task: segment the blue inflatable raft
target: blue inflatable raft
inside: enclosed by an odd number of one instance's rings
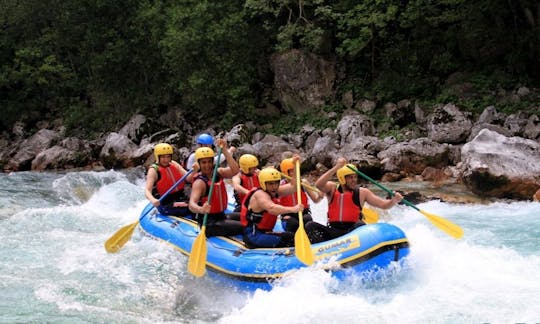
[[[317,266],[321,266],[329,271],[338,278],[342,278],[352,272],[359,274],[369,271],[384,269],[394,262],[402,260],[409,252],[409,242],[402,230],[395,226],[387,223],[378,223],[363,226],[343,236],[329,241],[313,244],[312,248]],[[207,239],[207,245],[208,251],[206,264],[207,274],[218,279],[223,280],[243,289],[255,290],[259,288],[267,290],[271,289],[272,281],[280,278],[290,271],[307,267],[295,257],[294,248],[269,248],[249,249],[243,244],[243,240],[239,237],[212,237]],[[189,219],[159,214],[155,209],[140,219],[140,226],[144,233],[150,236],[166,242],[172,245],[185,255],[189,256],[193,243],[199,232],[199,227],[195,221]]]

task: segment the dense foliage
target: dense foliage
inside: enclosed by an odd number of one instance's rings
[[[466,71],[477,88],[511,88],[519,84],[537,85],[540,74],[540,3],[532,0],[477,0],[412,1],[370,0],[359,1],[295,0],[198,1],[186,0],[119,0],[115,1],[91,0],[0,0],[0,104],[2,108],[1,128],[10,127],[17,119],[30,123],[63,115],[68,129],[95,132],[117,126],[133,113],[159,114],[169,107],[179,107],[190,118],[217,118],[224,123],[253,118],[254,109],[263,105],[272,76],[267,67],[270,54],[294,48],[306,49],[323,56],[336,57],[346,72],[336,91],[354,90],[355,95],[390,100],[412,97],[434,100],[453,96],[443,86],[449,75]],[[482,103],[490,102],[483,96]]]

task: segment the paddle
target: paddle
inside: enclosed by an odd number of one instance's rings
[[[379,218],[378,214],[375,210],[368,208],[364,206],[362,209],[362,213],[364,220],[367,224],[372,224],[377,223]]]
[[[119,251],[131,237],[133,233],[135,228],[139,223],[140,220],[144,217],[152,210],[154,206],[150,203],[148,203],[141,213],[139,220],[131,224],[125,226],[120,229],[109,238],[105,243],[105,248],[107,252],[111,253],[115,253]],[[194,170],[190,170],[167,190],[164,195],[159,198],[160,203],[169,193],[186,179]]]
[[[301,185],[305,188],[311,191],[316,193],[320,193],[320,191],[319,189],[308,184],[302,182]],[[282,172],[280,172],[282,176],[283,177],[289,180],[291,180],[291,177]]]
[[[296,232],[294,237],[295,247],[295,254],[298,259],[305,264],[309,266],[314,263],[314,257],[310,242],[306,232],[305,231],[303,221],[303,214],[302,211],[298,211],[299,227]],[[297,201],[301,203],[301,191],[300,166],[300,162],[296,160],[295,171],[296,175],[297,197]]]
[[[455,224],[441,217],[427,212],[419,209],[419,208],[410,202],[405,199],[401,200],[407,205],[415,209],[427,217],[430,222],[441,230],[445,232],[449,235],[457,239],[459,239],[463,236],[463,232],[462,228]],[[371,178],[355,168],[348,166],[346,166],[350,169],[354,171],[359,175],[377,186],[381,189],[385,191],[392,196],[395,194],[392,191]]]
[[[379,218],[378,213],[374,210],[370,209],[366,207],[363,207],[362,212],[363,216],[364,214],[364,219],[368,224],[377,223]],[[307,189],[311,191],[316,193],[321,194],[320,190],[319,189],[308,184],[302,182],[302,186]],[[289,180],[292,178],[281,171],[281,175],[285,178]]]
[[[207,256],[206,233],[205,235],[206,228],[206,224],[208,213],[205,213],[204,216],[200,233],[195,240],[193,244],[188,262],[188,271],[197,277],[203,276],[205,272],[205,267]],[[217,171],[220,161],[222,150],[221,146],[218,150],[218,157],[216,163],[214,167],[210,189],[209,188],[208,202],[211,202],[213,191],[215,180],[216,182]]]

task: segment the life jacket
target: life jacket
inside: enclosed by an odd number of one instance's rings
[[[258,176],[255,174],[250,175],[250,176],[242,172],[240,176],[240,185],[249,191],[250,189],[259,187],[259,183]],[[240,193],[235,191],[234,194],[235,199],[239,205],[243,201],[246,195],[247,194]]]
[[[362,218],[359,197],[359,190],[360,189],[356,188],[352,191],[343,192],[343,189],[339,184],[336,189],[328,206],[328,212],[327,214],[329,223],[336,222],[350,222],[354,223]]]
[[[255,224],[257,229],[263,231],[271,231],[274,227],[277,220],[277,215],[270,214],[269,212],[265,211],[255,213],[249,207],[249,202],[255,192],[263,189],[259,188],[252,188],[243,201],[240,214],[240,219],[242,226],[246,227],[251,224]],[[272,201],[277,204],[280,201],[279,198],[272,198]]]
[[[154,162],[151,167],[155,169],[158,176],[157,180],[154,184],[153,190],[153,194],[158,198],[162,196],[183,176],[179,169],[170,164],[166,168]],[[171,191],[170,194],[183,191],[185,182],[182,182]]]
[[[280,197],[280,204],[284,206],[290,207],[291,206],[296,206],[298,203],[297,198],[297,194],[295,191],[295,193],[285,196]],[[305,192],[304,188],[301,187],[301,202],[305,209],[309,208],[309,204],[306,192]]]
[[[208,203],[211,205],[210,214],[221,213],[225,211],[227,207],[228,203],[228,198],[227,194],[226,185],[222,178],[217,174],[217,178],[214,184],[211,202]],[[206,183],[206,189],[204,194],[201,198],[199,202],[201,206],[208,201],[208,197],[210,193],[210,189],[212,182],[209,178],[204,175],[200,174],[196,176],[196,179],[200,179]]]

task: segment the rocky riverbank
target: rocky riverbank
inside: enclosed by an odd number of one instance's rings
[[[487,107],[476,121],[453,104],[439,105],[427,115],[419,106],[403,104],[394,106],[388,112],[389,116],[409,116],[408,124],[415,123],[417,127],[402,134],[406,139],[399,141],[392,137],[378,138],[380,131],[373,119],[358,109],[350,109],[340,116],[330,112],[326,118],[337,121],[337,127],[321,129],[306,125],[296,133],[277,136],[264,133],[264,127],[249,123],[237,125],[220,135],[237,147],[236,158],[245,153],[256,154],[263,165],[277,165],[285,154],[298,153],[303,156],[302,171],[306,173],[320,174],[330,167],[337,157],[343,156],[373,178],[388,182],[430,182],[425,188],[434,187],[434,197],[451,201],[476,202],[491,198],[529,200],[540,187],[540,124],[538,115],[514,114],[507,116],[496,111],[495,107]],[[134,115],[126,125],[116,132],[110,132],[95,140],[67,137],[62,126],[44,122],[35,133],[25,136],[24,125],[16,125],[11,134],[0,139],[0,164],[4,172],[58,170],[81,168],[92,170],[145,166],[152,162],[152,147],[159,142],[169,142],[176,147],[176,159],[182,161],[192,148],[195,133],[190,136],[159,121],[166,118],[162,116],[157,120],[141,115]],[[454,186],[458,189],[452,193],[443,194],[441,188],[449,188]],[[403,122],[395,117],[394,122],[396,127]],[[219,135],[212,129],[206,129],[214,135]],[[471,192],[460,198],[463,192]]]

